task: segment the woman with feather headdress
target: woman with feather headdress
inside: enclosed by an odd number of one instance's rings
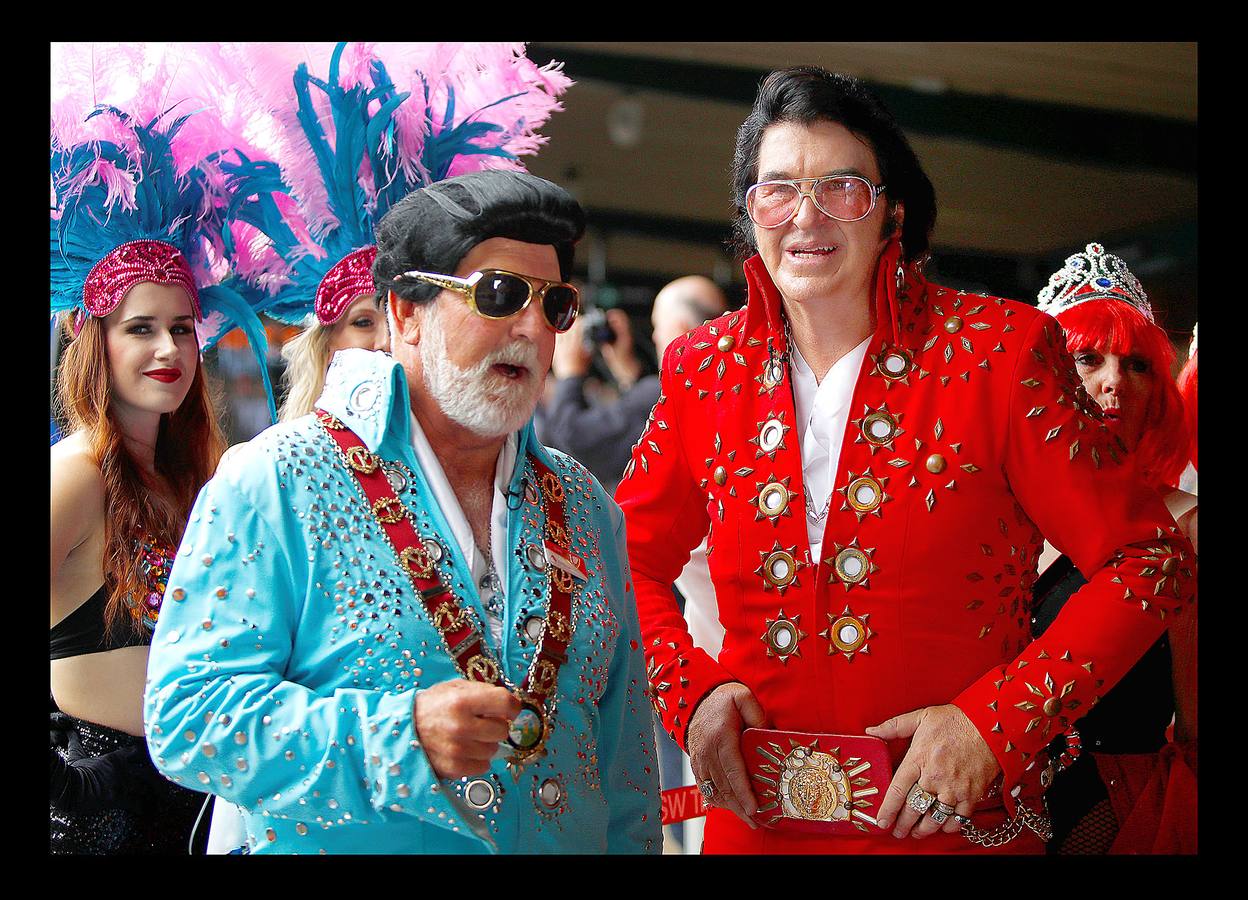
[[[51,151],[50,304],[68,343],[57,371],[56,404],[68,435],[51,449],[51,852],[56,853],[157,853],[184,850],[203,801],[199,795],[164,779],[155,770],[144,743],[141,702],[151,635],[162,603],[167,575],[197,492],[210,476],[224,447],[199,352],[237,324],[263,343],[255,313],[222,281],[221,230],[229,200],[219,156],[238,141],[225,118],[204,97],[195,73],[155,46],[54,47]]]

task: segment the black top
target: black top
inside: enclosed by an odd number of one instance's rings
[[[135,646],[151,645],[151,632],[145,629],[140,635],[133,627],[114,629],[122,634],[107,635],[104,624],[104,613],[108,590],[102,585],[90,598],[50,629],[50,659],[53,660]]]
[[[1170,645],[1166,632],[1128,672],[1075,726],[1080,731],[1083,750],[1104,753],[1145,753],[1158,751],[1166,744],[1165,732],[1174,714]],[[1033,635],[1038,637],[1047,629],[1069,597],[1086,582],[1069,558],[1063,555],[1039,577],[1034,585]]]

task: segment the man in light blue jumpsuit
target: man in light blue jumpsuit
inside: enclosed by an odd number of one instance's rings
[[[316,414],[272,427],[233,454],[199,496],[170,576],[149,662],[144,719],[152,758],[167,777],[241,806],[250,853],[658,852],[661,847],[657,769],[642,650],[619,509],[582,465],[537,443],[530,422],[553,351],[555,329],[570,326],[577,298],[569,285],[572,248],[584,228],[582,209],[561,188],[524,173],[486,171],[448,179],[415,192],[392,209],[379,226],[375,283],[388,294],[393,353],[345,350],[333,358]],[[388,510],[367,499],[362,461],[377,464],[416,535],[416,552],[395,545]],[[466,618],[428,607],[408,569],[419,568],[427,562]],[[480,651],[453,655],[452,630],[472,626]],[[364,448],[343,451],[341,436],[356,436]],[[561,620],[556,593],[570,598],[570,614]]]

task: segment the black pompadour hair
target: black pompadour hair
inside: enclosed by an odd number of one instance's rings
[[[746,210],[745,193],[757,181],[760,149],[765,129],[777,123],[791,122],[808,125],[821,120],[838,123],[869,142],[877,158],[889,205],[904,204],[902,243],[906,260],[919,261],[928,254],[930,235],[935,223],[937,209],[934,188],[903,132],[880,99],[855,78],[813,66],[797,66],[771,72],[762,82],[750,114],[739,128],[732,163],[733,200],[736,208],[734,227],[735,249],[744,256],[756,251],[753,225]]]
[[[440,288],[424,283],[393,281],[395,276],[411,269],[450,276],[473,246],[494,237],[504,237],[528,243],[554,246],[563,280],[570,278],[575,246],[585,230],[585,214],[577,201],[564,189],[544,179],[524,172],[485,170],[445,179],[412,192],[393,206],[376,227],[377,254],[372,270],[375,283],[383,290],[389,288],[403,299],[423,303],[434,299]]]

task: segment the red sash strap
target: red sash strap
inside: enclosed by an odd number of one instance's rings
[[[370,504],[372,515],[384,532],[401,568],[406,572],[459,672],[468,679],[510,688],[504,674],[477,627],[475,617],[464,610],[455,594],[442,582],[435,561],[414,526],[410,512],[397,497],[376,456],[336,417],[318,408],[316,418],[337,445],[349,470],[354,474]],[[559,667],[567,659],[566,650],[572,636],[571,595],[577,579],[549,561],[551,550],[579,563],[570,548],[564,506],[565,491],[558,477],[531,453],[528,458],[537,474],[544,503],[547,537],[545,551],[551,588],[544,626],[533,662],[519,691],[521,698],[542,708],[554,697]]]

